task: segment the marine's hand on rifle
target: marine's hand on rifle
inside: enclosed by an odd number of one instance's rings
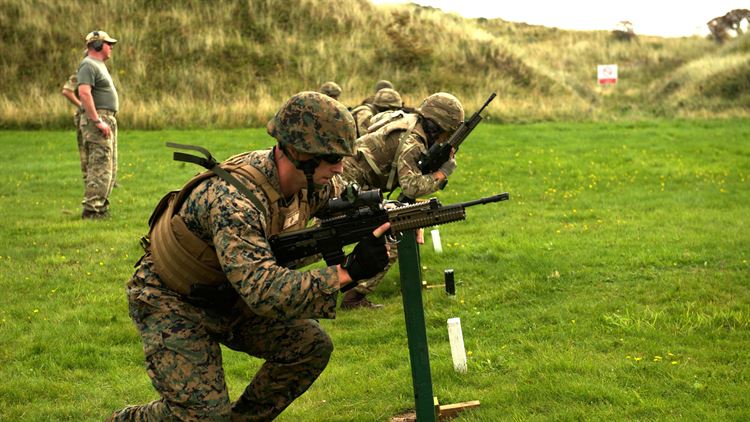
[[[390,223],[385,223],[373,231],[373,233],[359,242],[351,253],[346,257],[344,262],[340,265],[344,278],[349,278],[351,282],[342,286],[340,291],[345,291],[356,285],[356,281],[370,278],[381,272],[388,265],[388,248],[386,243],[384,234],[390,229]],[[344,281],[340,278],[340,284]]]
[[[416,230],[416,240],[417,244],[424,244],[424,229],[420,228]]]

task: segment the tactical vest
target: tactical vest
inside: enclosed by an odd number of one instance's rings
[[[367,133],[367,128],[369,125],[370,118],[378,111],[373,104],[362,104],[362,105],[355,107],[351,112],[356,124],[357,138]]]
[[[418,116],[414,114],[401,114],[395,113],[392,119],[388,119],[382,120],[380,125],[376,124],[372,130],[368,129],[369,135],[384,142],[393,131],[404,131],[399,137],[399,143],[396,148],[391,164],[387,183],[384,190],[386,192],[390,192],[398,186],[396,175],[399,156],[404,143],[414,130],[418,120]],[[359,155],[365,160],[375,174],[382,178],[383,174],[379,168],[378,163],[374,162],[373,156],[369,151],[369,145],[364,148],[357,144],[358,149],[367,149],[367,151],[359,151]]]
[[[221,266],[213,245],[207,243],[190,231],[178,211],[193,189],[205,180],[216,175],[213,171],[206,171],[194,177],[179,191],[172,191],[162,198],[149,219],[149,235],[150,243],[147,250],[151,252],[155,270],[167,287],[183,295],[189,295],[195,285],[218,286],[228,281]],[[270,205],[268,210],[260,209],[265,218],[264,231],[266,238],[284,231],[291,231],[305,228],[310,211],[305,190],[295,196],[293,203],[286,208],[288,218],[282,218],[280,203],[281,196],[271,185],[263,173],[251,165],[242,162],[243,155],[230,158],[219,166],[228,172],[240,175],[254,182],[263,191]],[[257,198],[251,198],[253,203],[260,204]]]
[[[408,114],[401,110],[387,110],[374,115],[370,120],[370,125],[367,129],[367,133],[371,133],[378,130],[387,124],[403,118]]]

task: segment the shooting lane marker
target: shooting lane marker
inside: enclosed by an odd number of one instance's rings
[[[456,372],[463,373],[467,373],[467,360],[464,345],[461,327],[460,318],[456,317],[447,320],[447,323],[449,339],[454,368]]]
[[[442,247],[439,230],[437,229],[433,229],[432,231],[431,229],[431,234],[433,245],[433,247],[436,253],[442,253],[443,250]]]
[[[455,288],[454,269],[444,269],[444,277],[445,291],[450,295],[455,296]]]

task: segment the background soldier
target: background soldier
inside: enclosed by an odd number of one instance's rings
[[[321,85],[318,92],[325,94],[334,99],[339,100],[340,94],[341,96],[342,91],[341,87],[335,82],[329,81]]]
[[[414,112],[414,109],[408,109],[404,107],[402,99],[399,93],[393,89],[385,88],[377,92],[373,102],[378,112],[370,118],[367,127],[367,132],[371,126],[382,120],[387,119],[389,120],[397,117],[391,113],[408,112]],[[364,135],[366,131],[361,134]]]
[[[294,399],[304,393],[326,367],[332,350],[331,340],[314,318],[334,318],[339,288],[352,281],[368,278],[383,270],[388,261],[383,234],[389,227],[387,222],[355,247],[344,264],[301,272],[277,266],[267,239],[274,234],[304,228],[310,217],[325,207],[332,192],[331,178],[342,171],[342,157],[353,153],[354,121],[345,106],[318,92],[302,92],[290,98],[267,125],[267,132],[278,141],[274,148],[237,155],[221,165],[251,191],[243,194],[235,185],[209,171],[196,176],[178,193],[174,192],[162,200],[152,216],[150,241],[127,288],[131,316],[141,334],[149,376],[162,399],[140,406],[131,406],[113,414],[110,420],[123,421],[167,420],[268,421],[280,414]],[[237,402],[230,404],[222,366],[220,344],[266,360]]]
[[[383,112],[400,109],[403,105],[402,98],[398,92],[390,88],[383,88],[376,93],[372,100],[372,103],[363,104],[354,108],[351,113],[355,119],[357,127],[357,136],[358,138],[366,134],[374,116]]]
[[[78,82],[76,74],[72,74],[64,84],[61,93],[69,102],[75,106],[74,121],[74,126],[76,131],[77,143],[80,159],[80,165],[85,189],[86,174],[87,170],[87,158],[83,143],[83,137],[80,128],[80,118],[82,110],[81,102],[78,96]]]
[[[339,193],[347,183],[357,182],[363,190],[378,189],[384,192],[390,192],[400,186],[402,195],[399,200],[412,201],[419,197],[431,194],[443,188],[457,165],[453,157],[447,161],[434,173],[422,174],[417,165],[420,154],[426,152],[432,144],[446,142],[452,133],[460,126],[464,119],[464,110],[457,98],[447,93],[436,93],[426,98],[413,114],[397,113],[392,120],[382,120],[369,128],[372,131],[357,139],[356,146],[357,155],[344,159],[344,171],[341,177],[336,178],[335,182]],[[362,307],[381,307],[367,300],[365,296],[377,286],[385,275],[385,271],[345,293],[341,309],[348,309]],[[396,259],[395,248],[392,244],[389,268]]]
[[[369,96],[362,101],[361,105],[368,104],[372,104],[374,99],[374,95],[381,89],[386,88],[395,89],[393,84],[387,80],[380,80],[376,82],[374,87],[373,94]]]
[[[108,217],[109,202],[108,198],[114,186],[117,170],[117,121],[115,117],[119,107],[118,95],[110,74],[104,63],[111,57],[113,47],[117,40],[112,38],[104,31],[93,31],[86,36],[87,54],[80,63],[77,74],[78,84],[78,92],[83,111],[79,123],[85,157],[81,160],[86,162],[86,183],[83,204],[82,218],[97,219]]]

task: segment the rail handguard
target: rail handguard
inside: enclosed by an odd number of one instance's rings
[[[319,226],[273,236],[269,239],[276,261],[281,265],[310,256],[321,254],[328,265],[340,264],[344,259],[343,247],[358,242],[386,222],[391,222],[390,234],[449,223],[466,219],[465,207],[508,200],[510,194],[504,193],[471,201],[447,205],[443,205],[435,198],[422,202],[386,209],[383,205],[380,191],[367,191],[359,194],[360,197],[367,196],[366,200],[353,200],[346,209],[323,220]]]

